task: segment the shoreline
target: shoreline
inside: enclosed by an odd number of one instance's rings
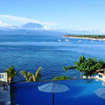
[[[93,38],[87,37],[75,36],[63,35],[63,37],[71,38],[76,39],[83,39],[96,40],[100,40],[105,41],[105,38]]]

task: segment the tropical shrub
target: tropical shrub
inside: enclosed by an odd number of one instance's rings
[[[32,72],[28,72],[24,70],[23,70],[20,72],[22,76],[27,80],[25,81],[31,82],[35,82],[41,79],[40,69],[41,70],[42,69],[41,65],[36,72],[35,74],[31,73]]]
[[[58,80],[70,80],[72,78],[68,77],[67,77],[63,75],[59,76],[56,77],[52,79],[55,81]]]

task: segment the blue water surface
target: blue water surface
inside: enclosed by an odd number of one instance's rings
[[[60,36],[54,35],[50,36],[42,35],[20,35],[22,36],[16,35],[12,35],[6,36],[8,35],[2,35],[4,36],[0,36],[0,72],[1,72],[12,65],[14,65],[14,66],[18,72],[18,76],[15,79],[15,81],[25,80],[24,79],[19,73],[22,69],[23,70],[29,71],[35,73],[39,66],[43,66],[43,69],[41,70],[42,80],[50,80],[54,78],[56,76],[65,75],[71,77],[79,76],[79,72],[75,70],[71,70],[67,72],[62,69],[63,65],[64,66],[74,65],[74,63],[82,54],[86,57],[97,57],[97,59],[100,59],[105,60],[105,41],[101,41],[93,40],[95,41],[90,40],[78,39],[65,38]],[[65,85],[69,87],[70,88],[68,92],[62,93],[55,93],[55,105],[105,105],[105,100],[101,98],[98,97],[95,93],[96,90],[100,88],[105,88],[103,85],[102,87],[102,82],[100,81],[95,81],[77,80],[75,81],[61,81],[57,82]],[[49,82],[39,82],[35,83],[18,83],[14,84],[12,89],[13,89],[14,96],[13,100],[14,100],[16,104],[23,105],[52,105],[52,94],[50,93],[43,93],[38,91],[38,86],[42,85]],[[64,40],[69,39],[69,41]]]
[[[105,41],[96,41],[80,39],[75,39],[65,38],[59,35],[60,36],[54,35],[50,36],[42,35],[7,35],[2,35],[4,36],[0,36],[0,72],[9,67],[13,64],[17,71],[25,70],[28,71],[35,73],[39,66],[43,66],[43,68],[41,71],[42,79],[45,80],[50,80],[54,78],[56,76],[64,75],[69,76],[74,78],[75,76],[79,77],[79,72],[75,70],[71,70],[71,71],[66,72],[61,68],[64,66],[74,65],[74,62],[82,55],[84,55],[86,57],[97,57],[97,59],[100,59],[105,60]],[[25,80],[24,79],[18,72],[18,76],[15,79],[15,81]],[[64,40],[66,39],[69,39],[69,41]]]
[[[54,96],[55,102],[54,100],[54,105],[105,105],[105,99],[103,99],[99,97],[95,94],[95,90],[96,91],[98,90],[96,89],[105,88],[105,85],[103,85],[102,81],[88,80],[69,80],[65,81],[56,81],[56,83],[59,83],[65,85],[69,87],[69,90],[67,92],[59,93],[55,93]],[[48,83],[50,82],[37,82],[33,83],[17,83],[13,84],[12,91],[14,95],[13,101],[14,99],[15,104],[22,105],[51,105],[53,104],[53,100],[52,93],[49,93],[41,92],[38,90],[38,86],[40,86],[44,84]]]

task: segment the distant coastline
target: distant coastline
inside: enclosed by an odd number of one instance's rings
[[[105,35],[63,35],[63,37],[73,38],[78,39],[83,39],[96,40],[105,40]]]

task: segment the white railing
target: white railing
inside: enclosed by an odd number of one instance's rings
[[[0,81],[8,82],[7,77],[7,73],[0,73]]]

